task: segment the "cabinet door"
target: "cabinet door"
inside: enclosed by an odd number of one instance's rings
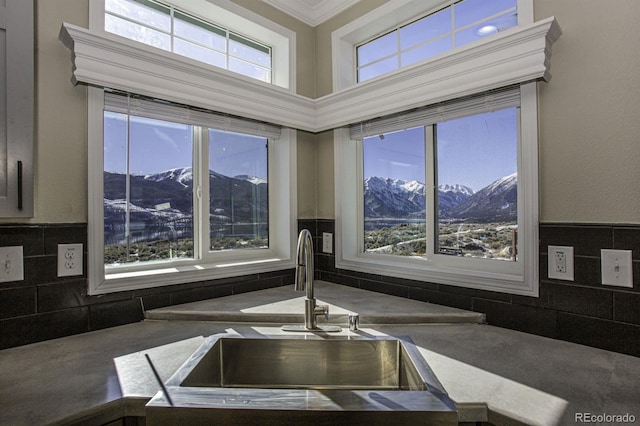
[[[0,0],[0,217],[33,217],[33,160],[34,124],[34,5],[32,0]]]

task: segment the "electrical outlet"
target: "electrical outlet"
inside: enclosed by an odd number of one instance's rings
[[[572,281],[574,280],[574,268],[573,247],[567,246],[548,246],[548,278]]]
[[[566,255],[564,251],[558,250],[559,251],[555,251],[555,256],[553,260],[553,264],[556,272],[561,274],[565,274],[567,269],[566,264]]]
[[[58,277],[72,276],[83,275],[83,244],[58,244]]]
[[[20,281],[24,280],[23,259],[23,246],[11,246],[9,247],[0,247],[0,282],[5,282]]]
[[[333,235],[334,234],[330,233],[323,232],[323,246],[322,251],[325,253],[333,253]]]
[[[623,250],[601,249],[601,256],[602,284],[609,285],[633,288],[632,254],[632,250]]]

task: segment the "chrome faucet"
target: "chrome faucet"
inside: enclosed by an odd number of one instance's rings
[[[329,309],[328,305],[316,305],[316,300],[314,296],[314,279],[313,242],[311,234],[308,229],[303,229],[299,235],[297,244],[296,263],[296,272],[294,288],[295,291],[306,291],[304,319],[305,323],[303,327],[297,326],[283,326],[281,330],[288,331],[313,330],[334,331],[341,331],[340,327],[333,326],[317,327],[317,316],[324,315],[325,319],[329,320]]]
[[[329,316],[329,309],[327,305],[322,305],[316,306],[316,300],[314,296],[314,278],[313,243],[311,234],[307,229],[303,229],[299,235],[297,246],[297,255],[296,274],[294,287],[295,291],[306,291],[305,308],[305,327],[310,330],[317,329],[317,316],[322,315],[328,320]]]

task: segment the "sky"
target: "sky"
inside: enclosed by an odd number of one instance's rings
[[[436,152],[438,175],[438,184],[460,184],[479,190],[500,178],[517,172],[517,109],[511,108],[504,110],[467,117],[437,124]],[[364,174],[366,179],[372,176],[385,177],[409,181],[414,180],[425,184],[425,163],[424,128],[415,128],[384,135],[384,140],[378,136],[366,138],[364,144]]]
[[[130,173],[141,175],[163,172],[170,169],[192,166],[193,148],[191,127],[187,125],[137,117],[131,119],[130,148]],[[266,139],[220,131],[210,130],[210,169],[227,176],[247,175],[267,179],[267,160]],[[126,173],[127,150],[126,145],[126,116],[118,113],[105,112],[104,131],[104,171]]]
[[[517,110],[513,108],[449,121],[437,125],[436,151],[438,175],[438,184],[460,184],[479,190],[496,180],[517,171]],[[130,173],[143,175],[162,172],[173,168],[190,167],[192,163],[192,143],[190,126],[142,118],[133,118],[131,124]],[[383,139],[378,136],[366,138],[364,144],[364,179],[374,176],[425,183],[425,152],[424,129],[420,127],[386,134]],[[210,133],[210,169],[227,176],[244,175],[267,179],[267,160],[266,139],[213,130]],[[126,172],[126,120],[123,114],[105,112],[105,171],[122,173]]]

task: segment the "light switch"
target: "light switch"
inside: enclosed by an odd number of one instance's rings
[[[633,288],[632,256],[632,250],[623,250],[601,249],[602,284]]]
[[[0,282],[20,281],[24,280],[23,259],[23,246],[11,246],[9,247],[0,247]]]
[[[331,233],[323,232],[323,242],[322,251],[325,253],[333,253],[333,234]]]

